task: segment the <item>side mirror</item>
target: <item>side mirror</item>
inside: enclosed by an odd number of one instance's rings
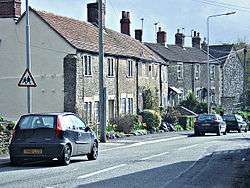
[[[91,130],[90,127],[87,126],[85,129],[85,132],[89,132]]]

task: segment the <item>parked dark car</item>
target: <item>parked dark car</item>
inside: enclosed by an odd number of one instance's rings
[[[219,136],[220,136],[222,132],[225,136],[226,134],[226,124],[223,120],[221,116],[216,114],[200,114],[196,119],[194,129],[194,134],[198,136],[199,135],[205,135],[205,133],[215,133]]]
[[[231,130],[238,131],[240,133],[242,130],[246,132],[247,132],[248,129],[247,124],[240,115],[234,114],[227,114],[229,115],[224,115],[223,118],[226,123],[227,127],[227,132],[233,131]]]
[[[78,117],[72,113],[51,113],[49,114],[33,114],[25,115],[21,116],[14,129],[9,148],[10,159],[12,164],[17,165],[22,164],[25,160],[29,159],[50,160],[57,158],[61,164],[66,165],[70,163],[71,156],[75,156],[86,155],[89,160],[96,160],[98,155],[98,142],[95,133]]]

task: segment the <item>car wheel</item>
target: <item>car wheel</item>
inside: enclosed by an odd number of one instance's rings
[[[239,128],[238,131],[238,133],[241,133],[241,128]]]
[[[98,156],[98,146],[96,142],[95,141],[92,147],[91,152],[92,153],[87,154],[88,161],[89,160],[96,160]]]
[[[246,127],[244,131],[245,132],[247,132],[248,131]]]
[[[59,159],[60,163],[63,165],[69,165],[71,157],[72,151],[71,147],[70,147],[67,143],[64,147],[62,155]]]
[[[217,136],[221,136],[221,129],[219,127],[219,130],[217,132]]]
[[[227,133],[227,131],[223,132],[223,135],[226,135]]]
[[[230,130],[228,129],[225,130],[227,131],[225,132],[230,133]]]
[[[22,164],[22,160],[15,157],[10,157],[10,164],[13,166],[18,166]]]

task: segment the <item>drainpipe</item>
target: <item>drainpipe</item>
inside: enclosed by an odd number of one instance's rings
[[[139,69],[138,63],[139,65],[139,60],[136,60],[136,104],[137,114],[139,114],[139,82],[138,84],[139,76],[139,72],[138,67]]]
[[[120,108],[119,104],[120,106],[119,99],[119,60],[117,57],[116,62],[116,117],[119,117],[119,108],[120,110],[119,106]]]

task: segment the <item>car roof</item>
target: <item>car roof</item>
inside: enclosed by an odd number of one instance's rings
[[[70,112],[51,112],[49,113],[36,113],[24,114],[21,116],[30,116],[43,115],[43,116],[48,115],[58,116],[59,115],[65,116],[66,115],[76,115],[74,113]]]

